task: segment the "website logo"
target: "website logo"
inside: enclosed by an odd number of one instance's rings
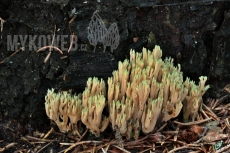
[[[88,39],[90,44],[94,46],[94,50],[93,51],[95,52],[98,42],[102,43],[104,48],[103,52],[105,52],[107,46],[111,48],[111,52],[118,47],[120,38],[119,33],[119,31],[116,23],[114,23],[107,29],[102,19],[98,13],[97,14],[97,10],[95,13],[94,11],[92,18],[91,16],[91,20],[89,24],[88,33]]]

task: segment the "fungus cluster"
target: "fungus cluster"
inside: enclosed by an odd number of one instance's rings
[[[82,106],[83,106],[81,119],[83,123],[87,126],[87,128],[91,130],[91,132],[95,134],[97,136],[99,136],[101,132],[103,132],[107,127],[109,123],[109,121],[107,117],[103,116],[102,112],[106,104],[105,93],[105,83],[103,80],[99,81],[98,79],[94,77],[93,79],[91,78],[89,78],[87,82],[87,86],[84,92],[83,91]]]
[[[199,108],[202,102],[202,96],[209,87],[204,85],[207,79],[207,77],[200,76],[200,82],[198,86],[188,78],[184,82],[183,80],[182,71],[181,73],[179,64],[176,68],[173,64],[173,58],[166,58],[164,61],[161,59],[162,51],[159,46],[155,46],[153,52],[143,48],[142,53],[138,53],[133,50],[130,51],[130,60],[126,60],[118,63],[118,70],[115,70],[112,77],[108,78],[108,88],[106,91],[105,82],[96,78],[89,78],[87,82],[87,86],[82,95],[77,96],[75,95],[71,97],[67,92],[54,93],[53,89],[48,91],[46,98],[46,112],[50,119],[56,122],[61,131],[73,130],[71,125],[76,124],[79,120],[97,136],[106,129],[110,121],[113,131],[117,126],[123,136],[124,134],[128,140],[132,137],[137,139],[141,130],[145,134],[153,131],[157,122],[165,122],[178,116],[183,106],[183,111],[184,121],[192,120],[194,121],[197,117]],[[103,115],[103,110],[107,111],[109,115],[108,117]],[[70,123],[66,123],[66,116],[70,118]],[[74,118],[74,112],[77,116]]]
[[[47,116],[56,123],[59,128],[61,132],[67,132],[71,130],[75,130],[74,128],[77,123],[81,118],[82,105],[81,94],[77,95],[72,95],[70,91],[70,93],[66,91],[62,91],[58,93],[56,93],[55,94],[54,89],[49,90],[48,88],[47,94],[45,97],[45,108]]]

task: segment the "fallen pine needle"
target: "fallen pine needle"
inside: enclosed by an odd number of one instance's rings
[[[83,141],[75,143],[65,150],[59,152],[57,153],[62,153],[62,152],[66,153],[70,150],[74,148],[74,147],[78,145],[91,143],[94,144],[100,144],[104,142],[102,141],[94,141],[88,140],[90,141]]]
[[[197,150],[199,148],[195,147],[184,146],[180,147],[173,149],[167,153],[174,153],[176,151],[184,149],[196,149]]]
[[[51,131],[47,131],[49,132],[43,137],[45,139],[54,131],[53,126],[50,130]]]
[[[37,53],[44,50],[49,48],[50,49],[54,49],[58,51],[62,54],[64,53],[57,47],[53,46],[45,46],[36,51]]]
[[[85,135],[88,131],[88,128],[83,134],[79,140],[68,148],[58,153],[60,153],[64,151],[66,153],[73,148],[78,145],[80,144],[77,144],[82,142],[79,142]],[[95,142],[97,141],[92,141]],[[87,140],[86,142],[88,142]],[[84,141],[83,140],[83,142],[84,142]]]
[[[115,147],[119,149],[125,153],[132,153],[128,151],[123,148],[120,147],[116,145],[112,145]]]
[[[10,148],[16,145],[18,143],[11,143],[9,144],[3,148],[0,148],[0,152],[4,152],[5,150]]]
[[[182,123],[177,121],[174,121],[174,123],[184,126],[188,126],[197,124],[201,124],[210,120],[212,120],[212,118],[208,118],[203,120],[191,122],[186,123]]]
[[[36,152],[38,153],[42,151],[43,150],[53,142],[50,142],[47,144],[39,150]]]
[[[22,47],[20,48],[10,55],[10,57],[11,57],[18,53],[19,51],[24,50],[24,47]],[[5,59],[1,61],[0,64],[4,63]]]

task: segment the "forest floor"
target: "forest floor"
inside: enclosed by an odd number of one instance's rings
[[[37,153],[42,152],[53,153],[72,152],[70,153],[83,152],[103,152],[103,153],[107,152],[116,153],[123,152],[127,153],[136,152],[145,153],[143,152],[166,153],[172,153],[176,152],[185,153],[199,153],[197,152],[212,153],[214,152],[219,153],[223,152],[227,153],[230,148],[230,141],[229,137],[230,129],[229,117],[230,111],[230,104],[228,103],[230,95],[230,85],[228,85],[218,91],[221,98],[215,99],[208,99],[203,103],[199,113],[199,119],[193,122],[185,123],[179,122],[180,118],[178,117],[166,123],[162,124],[151,133],[147,135],[142,135],[136,140],[132,139],[130,140],[122,139],[119,132],[108,130],[102,133],[99,138],[94,137],[86,128],[81,130],[80,134],[74,136],[70,133],[65,134],[60,132],[59,131],[55,124],[51,124],[44,127],[30,127],[28,124],[24,125],[16,120],[7,121],[1,120],[0,129],[1,132],[4,136],[4,140],[0,140],[0,152],[29,153]]]
[[[86,76],[94,76],[98,73],[106,78],[105,74],[111,76],[110,70],[114,70],[115,56],[109,53],[100,55],[94,54],[90,52],[83,56],[82,52],[78,52],[70,56],[70,59],[66,58],[60,60],[60,56],[58,52],[54,52],[51,57],[45,52],[37,54],[36,52],[24,51],[21,48],[12,52],[8,52],[6,48],[7,44],[7,35],[37,35],[41,34],[48,35],[52,34],[57,24],[57,31],[56,35],[70,35],[72,30],[77,34],[81,44],[88,42],[87,35],[82,32],[82,28],[88,27],[91,15],[88,14],[89,10],[95,10],[96,7],[100,8],[99,1],[87,5],[74,0],[70,0],[69,5],[60,9],[60,4],[47,3],[40,0],[32,1],[28,0],[20,1],[0,0],[0,37],[1,64],[0,76],[0,152],[11,153],[57,153],[68,152],[73,153],[77,152],[130,153],[143,152],[158,153],[171,153],[175,152],[179,153],[213,153],[230,152],[230,125],[229,121],[230,109],[230,84],[217,90],[212,88],[218,97],[214,99],[206,97],[199,112],[199,117],[195,122],[182,123],[182,113],[177,117],[165,123],[160,123],[153,132],[147,135],[141,134],[138,140],[133,139],[127,140],[121,136],[119,132],[113,131],[109,128],[101,134],[99,138],[94,137],[85,127],[78,131],[80,134],[74,136],[70,133],[61,133],[58,128],[53,122],[46,123],[47,119],[45,115],[44,104],[44,95],[49,87],[60,87],[60,80],[65,83],[69,78],[69,83],[63,87],[70,89],[75,88],[79,89],[79,84],[85,85]],[[125,24],[120,25],[123,32],[120,34],[121,38],[126,41],[121,42],[120,52],[116,53],[119,58],[118,61],[124,57],[126,48],[142,48],[143,44],[147,44],[147,32],[154,31],[158,42],[164,42],[170,52],[176,50],[171,48],[175,44],[178,54],[177,63],[183,63],[182,66],[185,69],[184,74],[188,74],[196,72],[200,75],[203,70],[209,76],[211,66],[216,66],[211,75],[217,77],[223,85],[229,81],[228,77],[229,52],[223,50],[223,54],[218,52],[221,48],[222,44],[229,44],[229,23],[230,23],[228,11],[230,7],[229,3],[215,3],[211,5],[201,2],[201,4],[190,2],[186,5],[182,2],[180,5],[174,4],[159,5],[153,9],[149,8],[129,7],[129,1],[123,1],[128,7],[118,4],[118,9],[113,16],[108,13],[101,13],[103,18],[113,21],[115,15],[120,17],[118,21]],[[73,81],[70,76],[66,78],[63,71],[72,71]],[[74,21],[69,12],[74,12],[75,8],[78,16]],[[138,43],[132,42],[128,45],[134,36],[139,39]],[[107,2],[112,4],[105,7],[113,7],[117,0]],[[223,72],[227,74],[225,82],[221,77]],[[102,61],[101,58],[94,58],[102,56],[109,61]],[[43,59],[50,59],[46,64]],[[179,12],[176,14],[171,16],[172,12]],[[156,16],[156,20],[152,20],[152,16]],[[171,22],[169,16],[176,22]],[[79,73],[84,71],[84,75],[79,75]],[[182,58],[179,50],[183,51]],[[151,29],[146,27],[151,24]],[[168,32],[162,35],[162,31]],[[111,12],[110,8],[105,11]],[[224,49],[229,50],[227,45]],[[192,23],[203,23],[198,25]],[[217,60],[213,63],[211,59]],[[85,71],[90,67],[89,72]],[[210,51],[213,46],[214,51]],[[87,56],[88,60],[84,60]],[[200,28],[199,32],[196,31]]]

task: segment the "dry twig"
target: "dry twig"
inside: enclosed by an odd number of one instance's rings
[[[176,151],[184,149],[192,149],[197,150],[199,148],[195,147],[183,146],[177,148],[175,148],[168,152],[169,153],[174,153]],[[199,150],[201,150],[200,147]]]
[[[14,56],[15,54],[22,50],[24,50],[24,47],[22,47],[20,48],[10,55],[10,57]],[[6,58],[0,62],[0,64],[4,63],[4,62]]]
[[[167,126],[167,122],[165,123],[155,132],[159,132],[165,128],[163,127],[166,127]]]
[[[48,130],[48,133],[42,138],[45,139],[54,131],[53,127],[52,126],[49,132]]]
[[[40,152],[50,145],[52,142],[50,142],[47,144],[39,150],[36,152],[39,153]]]
[[[58,48],[54,46],[45,46],[36,51],[37,53],[46,49],[55,49],[61,53],[62,54],[64,53]],[[48,53],[47,57],[49,55]]]
[[[25,139],[24,140],[27,139],[25,140],[29,139],[42,142],[53,142],[57,140],[44,139],[42,139],[30,136],[27,135],[26,138],[25,137],[21,137]]]
[[[201,124],[208,121],[212,119],[213,118],[208,118],[203,120],[191,122],[186,123],[182,123],[177,121],[174,121],[174,123],[184,126],[188,126],[196,124]]]
[[[8,149],[16,145],[18,143],[11,143],[9,144],[3,148],[0,148],[0,152],[3,152]]]
[[[215,118],[216,120],[218,118],[214,112],[207,106],[203,103],[202,105],[206,110],[210,112],[210,114],[213,114],[211,116]]]
[[[120,147],[116,145],[112,145],[115,147],[119,149],[125,153],[132,153],[128,151],[123,148]]]
[[[75,19],[76,17],[75,15],[69,22],[69,28],[71,35],[71,40],[70,45],[68,50],[68,54],[72,48],[74,39],[75,39],[74,36],[74,32],[72,32],[72,30],[70,26]]]
[[[72,145],[68,148],[64,150],[64,151],[64,153],[66,153],[73,148],[78,145],[79,145],[79,141],[83,138],[88,131],[88,128],[83,134],[81,137],[77,142],[78,143],[76,143]],[[60,153],[63,152],[62,150],[61,152],[58,153]],[[88,142],[88,141],[87,140],[87,142]]]
[[[72,145],[68,148],[62,151],[61,151],[57,153],[62,153],[62,152],[66,153],[75,147],[75,146],[83,144],[90,144],[88,143],[93,144],[101,144],[104,142],[102,141],[98,141],[88,140],[90,141],[85,141],[77,142]]]
[[[37,53],[46,49],[49,49],[49,52],[44,60],[44,63],[46,63],[49,59],[51,55],[53,49],[57,50],[58,51],[62,54],[64,53],[58,48],[59,47],[53,46],[55,38],[56,30],[56,25],[54,25],[54,29],[51,45],[49,46],[45,46],[36,51]]]

